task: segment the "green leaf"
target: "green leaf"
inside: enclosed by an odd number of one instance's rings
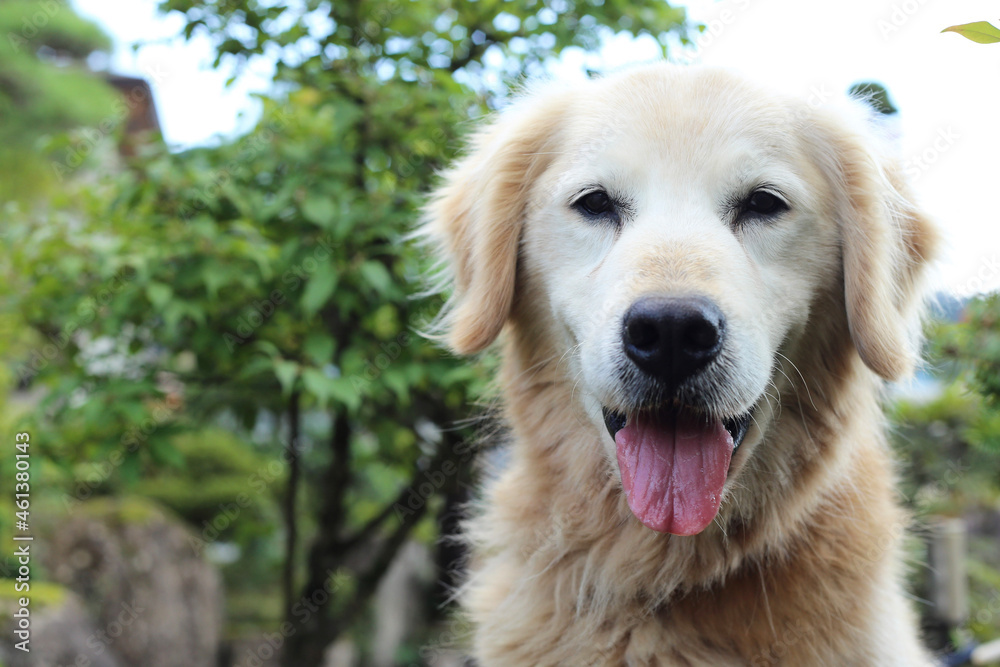
[[[241,367],[237,375],[238,379],[252,380],[258,375],[265,373],[271,369],[273,365],[272,360],[266,357],[258,356]]]
[[[202,278],[204,282],[206,290],[211,298],[214,299],[218,296],[219,289],[228,281],[228,271],[224,265],[218,262],[210,261],[204,264],[201,271]]]
[[[274,365],[274,372],[281,385],[284,397],[290,396],[299,373],[299,365],[293,361],[283,360],[275,360]]]
[[[178,326],[185,317],[189,318],[199,326],[203,326],[205,323],[204,311],[195,302],[176,300],[168,302],[162,313],[164,325],[165,329],[170,332],[176,332]]]
[[[275,358],[280,356],[280,352],[277,346],[272,341],[271,340],[256,340],[253,347],[269,357]]]
[[[405,403],[409,403],[409,385],[405,375],[390,368],[390,369],[383,374],[382,379],[385,385],[393,391],[401,402]]]
[[[373,327],[373,331],[378,338],[385,340],[395,336],[399,333],[400,326],[396,307],[392,304],[385,304],[376,310],[372,317]]]
[[[323,195],[309,196],[303,204],[302,209],[303,218],[323,228],[330,227],[335,218],[338,209],[329,197]]]
[[[1000,30],[984,20],[971,23],[952,26],[944,29],[942,32],[954,32],[976,43],[985,44],[996,43],[1000,42]]]
[[[130,485],[138,481],[141,475],[141,469],[139,457],[136,453],[129,452],[124,458],[118,469],[120,476],[126,485]]]
[[[182,468],[185,462],[185,458],[182,452],[175,447],[168,439],[161,437],[154,437],[150,439],[149,446],[150,453],[154,460],[175,468]]]
[[[316,398],[319,403],[321,408],[325,408],[329,395],[327,387],[327,378],[323,372],[317,369],[311,368],[303,371],[303,384],[306,390]]]
[[[351,411],[356,411],[361,406],[361,396],[354,388],[349,379],[344,377],[332,378],[322,371],[313,368],[305,370],[303,374],[303,383],[306,389],[317,398],[321,407],[325,407],[328,401],[332,399],[344,405]]]
[[[307,338],[303,348],[305,352],[310,358],[314,362],[318,365],[324,365],[331,362],[335,348],[335,341],[330,335],[323,332],[312,332]]]
[[[381,262],[370,260],[362,263],[360,267],[361,274],[365,281],[377,291],[380,295],[385,296],[390,292],[393,283],[392,278],[385,266]]]
[[[360,407],[362,398],[358,390],[354,387],[349,378],[340,377],[330,380],[329,391],[331,396],[345,405],[352,411],[357,411]]]
[[[170,286],[162,283],[152,282],[146,288],[146,295],[153,307],[157,309],[162,309],[170,300],[173,295],[173,291]]]
[[[315,314],[327,301],[335,291],[339,278],[338,273],[331,262],[327,261],[319,265],[316,273],[309,278],[301,300],[302,307],[308,316]]]

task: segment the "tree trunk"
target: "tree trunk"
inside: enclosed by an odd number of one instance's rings
[[[415,470],[410,483],[366,526],[350,537],[341,536],[344,514],[343,498],[349,481],[349,452],[350,428],[346,417],[338,416],[331,439],[332,458],[325,476],[318,533],[309,555],[307,583],[292,606],[292,631],[284,653],[283,664],[287,667],[321,667],[325,650],[365,610],[379,583],[415,526],[426,513],[431,498],[423,498],[421,503],[410,503],[411,498],[420,497],[418,489],[425,484],[425,470],[440,471],[449,460],[455,473],[445,476],[445,482],[434,493],[451,493],[460,485],[468,470],[467,451],[460,449],[461,437],[447,432],[438,450],[424,471]],[[349,597],[340,589],[338,576],[361,552],[365,555],[362,565],[353,567],[354,587]],[[390,530],[386,527],[391,517],[399,522]]]
[[[330,440],[331,458],[323,479],[317,537],[309,553],[307,568],[307,581],[300,594],[289,606],[289,619],[294,629],[284,652],[284,664],[288,667],[321,667],[324,649],[344,630],[331,621],[330,604],[337,592],[330,583],[344,555],[340,548],[339,534],[343,523],[344,506],[343,501],[350,479],[349,449],[351,430],[346,414],[338,413],[334,419]]]
[[[297,557],[297,516],[296,512],[298,488],[300,481],[299,441],[300,421],[300,394],[296,390],[290,398],[288,411],[289,429],[289,438],[287,448],[289,475],[284,503],[284,514],[286,529],[285,559],[283,573],[284,616],[286,621],[291,622],[295,591],[294,576]]]

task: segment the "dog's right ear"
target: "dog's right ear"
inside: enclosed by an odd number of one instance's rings
[[[812,153],[833,186],[834,198],[832,208],[841,232],[846,310],[851,337],[861,358],[868,367],[886,380],[897,380],[911,373],[919,353],[919,309],[923,302],[922,278],[938,244],[938,236],[934,225],[915,204],[899,166],[882,144],[858,102],[816,111],[810,115],[807,134]]]
[[[458,354],[471,354],[482,350],[497,338],[508,318],[514,298],[519,239],[532,186],[550,162],[563,117],[566,92],[548,92],[531,95],[515,103],[492,123],[472,136],[469,153],[444,174],[444,180],[426,207],[422,234],[436,246],[454,281],[454,289],[441,321],[445,341]]]

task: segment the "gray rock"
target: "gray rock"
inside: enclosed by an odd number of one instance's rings
[[[146,500],[91,501],[74,506],[68,518],[47,539],[42,559],[54,579],[79,595],[95,621],[101,638],[125,667],[215,667],[221,631],[223,594],[218,571],[204,559],[191,532],[180,521]]]
[[[39,605],[29,590],[32,601],[30,609],[31,633],[28,653],[14,648],[13,621],[6,610],[0,610],[0,625],[3,629],[0,639],[0,662],[8,667],[56,667],[82,665],[90,667],[122,667],[101,636],[98,628],[77,596],[67,591],[59,592],[57,601]]]

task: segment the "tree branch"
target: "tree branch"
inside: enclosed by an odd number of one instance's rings
[[[370,560],[371,564],[365,571],[358,576],[356,587],[350,603],[344,607],[346,613],[353,613],[370,598],[415,526],[427,512],[430,498],[422,498],[423,502],[416,508],[408,507],[409,512],[400,517],[400,524],[386,539],[379,544]],[[442,442],[439,450],[432,459],[430,466],[431,471],[440,469],[444,462],[452,459],[455,454],[455,446],[458,441],[454,438],[446,436]],[[419,471],[408,486],[401,491],[396,501],[381,512],[379,516],[384,520],[398,504],[419,486],[421,477]],[[369,529],[370,524],[361,531]]]
[[[320,529],[325,532],[327,538],[336,540],[342,527],[344,518],[344,499],[351,480],[350,457],[350,440],[351,432],[350,425],[346,412],[340,411],[334,421],[331,436],[331,457],[327,477],[327,502],[321,516]]]

